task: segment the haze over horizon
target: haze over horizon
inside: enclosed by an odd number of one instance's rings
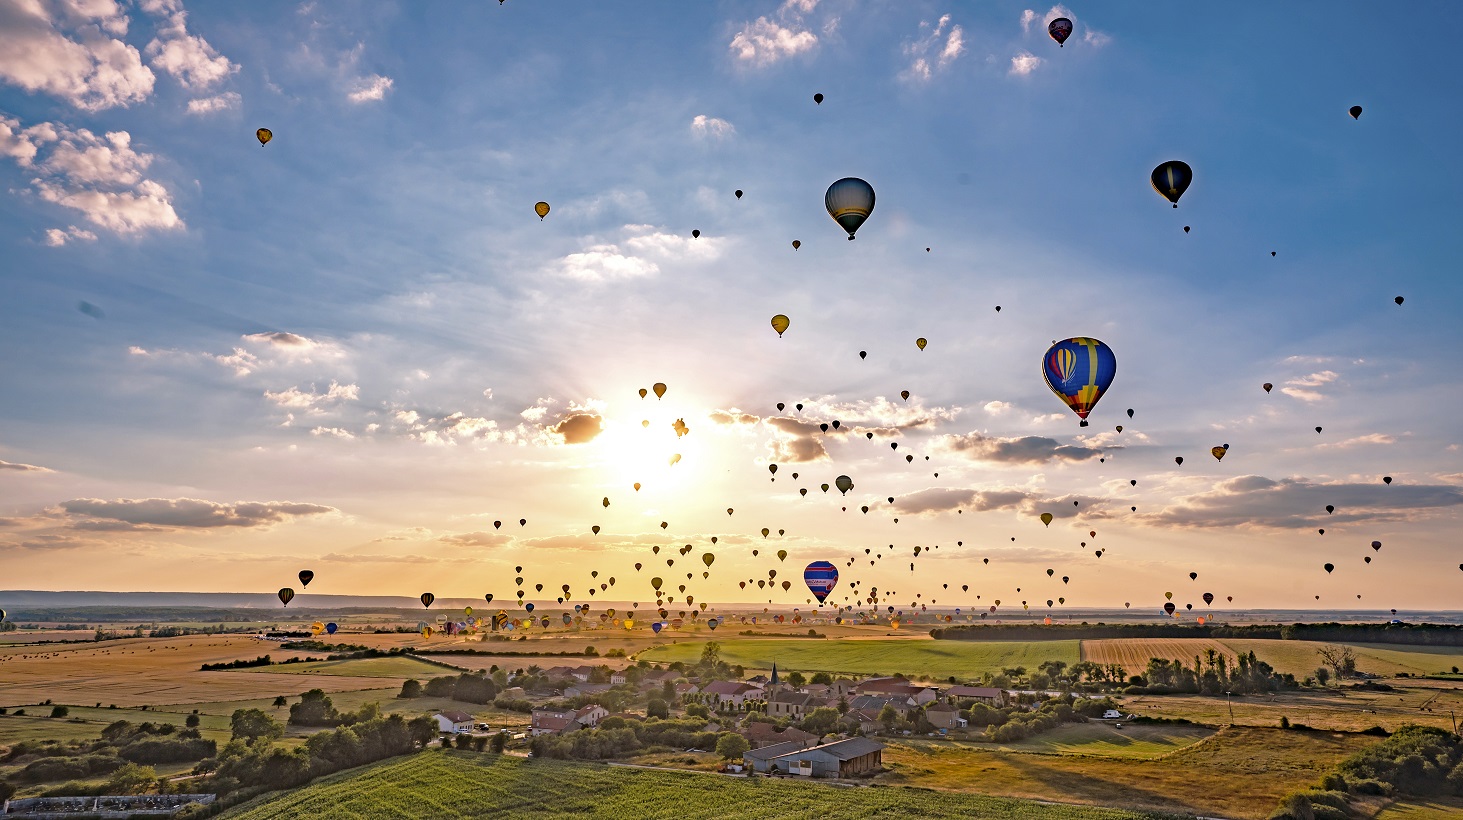
[[[1435,2],[1402,19],[1376,8],[1329,16],[1321,4],[1153,15],[1137,8],[785,0],[690,5],[663,16],[586,3],[571,15],[519,0],[453,9],[350,2],[291,5],[0,3],[0,452],[0,585],[13,589],[272,592],[312,568],[309,593],[512,600],[521,575],[531,601],[569,584],[576,604],[614,575],[601,597],[652,601],[651,576],[700,599],[807,607],[802,567],[826,559],[842,574],[828,603],[853,604],[875,586],[890,605],[970,606],[1064,597],[1068,608],[1183,606],[1210,591],[1229,608],[1446,610],[1459,607],[1463,442],[1447,410],[1463,404],[1451,330],[1463,304],[1454,246],[1463,168],[1454,146],[1463,113],[1437,102],[1463,83],[1463,56],[1418,44],[1418,21],[1451,8]],[[1075,335],[1101,338],[1117,354],[1117,377],[1084,428],[1045,385],[1039,366],[1049,344]],[[823,210],[824,189],[845,175],[869,180],[879,198],[853,243]],[[1170,158],[1193,165],[1195,179],[1176,211],[1149,187],[1149,171]],[[1077,26],[1062,49],[1046,35],[1046,21],[1062,14]],[[776,591],[737,587],[777,570]],[[847,496],[820,488],[842,474],[855,482]],[[767,323],[778,312],[792,319],[781,339]]]

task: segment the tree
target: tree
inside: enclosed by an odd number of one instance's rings
[[[260,709],[240,709],[234,711],[231,717],[231,725],[232,739],[241,739],[252,745],[258,739],[272,740],[283,736],[285,727]]]
[[[276,708],[280,708],[285,707],[288,703],[286,696],[280,695],[275,698],[272,705]]]
[[[878,721],[884,726],[886,730],[892,728],[899,718],[899,714],[891,705],[886,703],[879,712],[878,717]]]
[[[187,716],[185,720],[185,724],[187,728],[197,728],[201,723],[199,715],[195,713]]]
[[[668,719],[670,715],[668,704],[664,700],[657,698],[650,698],[647,704],[647,717],[657,717],[663,719]]]
[[[792,671],[787,676],[787,683],[794,688],[801,688],[806,684],[807,680],[805,676],[800,671]]]
[[[832,676],[827,672],[816,672],[811,678],[811,683],[819,685],[831,685],[833,682]]]
[[[719,736],[716,744],[715,751],[721,758],[729,760],[738,760],[750,749],[749,744],[747,740],[737,733],[727,731]]]
[[[52,708],[50,715],[51,718],[65,718],[69,713],[69,709],[65,706],[57,705]]]
[[[716,669],[721,663],[719,652],[720,648],[720,644],[715,641],[708,641],[703,647],[703,649],[699,665],[707,669]]]
[[[816,735],[820,737],[831,732],[840,719],[840,715],[836,709],[828,707],[819,707],[805,717],[801,724],[803,730]]]
[[[505,750],[508,740],[508,735],[502,732],[493,735],[490,742],[491,750],[496,753],[501,753]]]
[[[341,719],[330,698],[320,689],[312,689],[301,695],[301,701],[290,707],[289,724],[301,726],[338,726]]]
[[[676,697],[676,692],[674,682],[668,680],[663,683],[662,688],[662,699],[667,703],[671,703],[675,701]]]
[[[1325,687],[1327,684],[1330,677],[1330,670],[1323,666],[1317,668],[1315,671],[1315,677],[1320,686]]]
[[[1336,678],[1341,679],[1352,676],[1355,672],[1356,666],[1356,656],[1352,647],[1341,645],[1325,645],[1317,649],[1318,654],[1323,663],[1333,670]]]
[[[707,706],[697,703],[691,703],[686,708],[686,713],[691,716],[698,717],[709,720],[710,712]]]
[[[397,697],[400,698],[417,698],[422,696],[422,684],[417,680],[413,679],[409,679],[403,682],[401,690]]]
[[[105,784],[105,793],[123,795],[140,794],[151,788],[157,781],[156,771],[151,767],[129,763],[116,770]]]

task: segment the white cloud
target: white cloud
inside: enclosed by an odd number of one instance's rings
[[[343,428],[333,427],[317,427],[311,430],[311,434],[315,436],[330,436],[342,439],[350,440],[356,438],[353,434]]]
[[[120,5],[112,0],[45,4],[36,0],[0,3],[0,79],[31,92],[43,92],[63,99],[78,109],[93,111],[122,106],[145,100],[151,94],[156,78],[142,63],[138,49],[109,35],[125,34],[128,20]]]
[[[639,278],[659,273],[659,266],[653,262],[624,254],[616,244],[591,246],[584,251],[567,255],[561,259],[559,273],[569,278],[581,281],[606,281]]]
[[[1295,379],[1288,380],[1287,384],[1305,387],[1317,387],[1334,381],[1339,377],[1334,371],[1326,370]]]
[[[307,409],[315,410],[326,404],[359,400],[359,387],[354,384],[342,385],[333,380],[325,393],[317,393],[312,389],[308,392],[293,387],[277,392],[265,392],[264,397],[281,407]]]
[[[12,471],[49,473],[54,471],[47,468],[28,464],[7,462],[0,459],[0,471]]]
[[[983,408],[986,412],[992,415],[1001,415],[1010,411],[1013,406],[1009,403],[997,400],[985,404]]]
[[[921,29],[930,29],[928,34],[903,46],[904,55],[912,59],[911,65],[900,75],[908,80],[927,81],[938,71],[948,67],[964,52],[963,31],[959,25],[950,25],[951,15],[945,13],[931,29],[929,22],[920,22]]]
[[[1281,389],[1281,393],[1309,403],[1319,402],[1326,398],[1322,394],[1313,390],[1291,387],[1286,387]]]
[[[812,50],[818,43],[817,35],[803,27],[795,13],[804,9],[811,10],[815,4],[789,1],[780,10],[785,17],[787,12],[794,12],[792,20],[786,26],[762,16],[746,26],[733,37],[729,47],[738,61],[759,67],[771,65],[783,59]]]
[[[85,529],[138,527],[183,528],[264,527],[293,518],[337,512],[333,507],[297,502],[247,502],[221,503],[189,498],[165,499],[161,498],[108,500],[85,498],[64,502],[59,508],[67,514],[87,517],[72,526]]]
[[[63,247],[68,241],[96,241],[98,237],[95,233],[72,225],[65,229],[53,228],[47,229],[44,242],[48,247]]]
[[[203,90],[211,87],[237,71],[239,66],[217,52],[205,39],[187,32],[187,14],[183,9],[181,0],[143,0],[141,6],[145,12],[163,18],[158,24],[156,37],[147,46],[146,53],[152,66],[170,75],[186,88]]]
[[[190,100],[187,107],[188,114],[205,115],[239,108],[241,104],[241,96],[235,92],[227,92],[213,96]]]
[[[1083,38],[1085,42],[1091,45],[1095,48],[1100,48],[1110,43],[1112,38],[1107,34],[1088,28],[1085,32]]]
[[[707,261],[718,258],[725,242],[718,238],[703,236],[698,239],[667,233],[648,225],[626,225],[623,229],[625,236],[620,242],[595,244],[578,253],[569,254],[559,260],[555,272],[559,275],[580,281],[599,282],[641,278],[658,274],[661,268],[657,260],[672,262]]]
[[[1023,51],[1011,58],[1010,74],[1020,76],[1025,76],[1030,74],[1038,67],[1042,64],[1043,60],[1029,52]]]
[[[691,128],[693,135],[702,138],[714,138],[719,139],[735,135],[735,128],[729,121],[704,115],[697,115],[692,119]]]
[[[387,92],[394,86],[394,80],[389,77],[374,74],[367,77],[360,78],[354,83],[352,91],[347,95],[349,100],[354,103],[362,103],[382,100]]]
[[[1379,433],[1374,433],[1351,438],[1338,442],[1318,444],[1317,449],[1348,449],[1356,446],[1370,444],[1383,445],[1396,443],[1397,437],[1392,435]]]
[[[1029,31],[1032,23],[1033,23],[1037,16],[1036,11],[1029,9],[1027,9],[1022,12],[1020,19],[1023,31]]]
[[[36,170],[29,189],[43,200],[79,211],[93,224],[120,234],[185,227],[172,205],[170,194],[162,185],[143,176],[155,156],[133,150],[128,131],[107,132],[102,138],[85,129],[72,130],[52,122],[21,129],[19,121],[0,117],[0,154],[13,158],[20,166]],[[49,154],[37,163],[43,149],[49,148]],[[86,238],[78,234],[70,238]]]

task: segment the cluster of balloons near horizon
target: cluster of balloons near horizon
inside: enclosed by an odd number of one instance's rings
[[[1048,386],[1079,418],[1081,427],[1088,426],[1087,417],[1111,384],[1116,372],[1116,360],[1110,348],[1099,340],[1086,337],[1074,337],[1061,342],[1054,342],[1043,358],[1043,374]],[[825,193],[824,205],[829,215],[846,233],[849,240],[853,240],[858,230],[872,214],[876,200],[874,189],[864,180],[854,177],[845,177],[831,184]],[[1180,199],[1193,181],[1193,169],[1184,161],[1172,160],[1159,164],[1150,175],[1151,186],[1177,209]],[[805,571],[805,580],[821,604],[836,583],[837,571],[830,562],[814,561]],[[1059,16],[1048,24],[1048,34],[1061,48],[1073,31],[1072,20]],[[772,325],[780,337],[791,326],[790,318],[784,314],[778,314],[772,318]],[[839,476],[835,484],[845,496],[854,486],[849,476]],[[274,138],[269,128],[258,128],[256,136],[262,148]],[[534,204],[534,212],[543,220],[551,211],[549,203],[540,201]],[[1220,462],[1229,450],[1229,444],[1212,447],[1210,453]],[[279,598],[286,607],[294,595],[293,589],[285,588],[279,591]],[[656,383],[653,388],[658,399],[663,398],[667,389],[665,383]],[[300,573],[301,584],[307,587],[314,574],[307,570]],[[1359,119],[1363,109],[1359,106],[1353,106],[1348,110],[1353,119]],[[679,438],[689,431],[679,419],[675,426]],[[434,597],[430,592],[421,596],[422,604],[429,608]],[[1048,528],[1053,518],[1052,513],[1043,513],[1039,517]],[[924,350],[928,341],[922,337],[916,341],[917,348]],[[816,93],[813,101],[820,105],[824,100],[824,94]],[[703,558],[709,568],[714,557],[708,552]],[[1399,307],[1405,301],[1401,295],[1393,299]],[[801,242],[795,239],[792,243],[794,251],[801,247]],[[1212,601],[1212,594],[1204,593],[1206,605]],[[1269,393],[1274,385],[1265,382],[1264,391]],[[1323,568],[1329,573],[1335,568],[1328,562]],[[744,192],[739,189],[734,192],[737,199],[741,199]],[[900,391],[903,398],[908,401],[910,391]],[[699,238],[700,230],[692,230],[692,238]],[[678,453],[670,461],[674,464],[681,460]],[[1169,603],[1164,608],[1172,614],[1173,604]],[[1176,457],[1175,462],[1181,466],[1184,458]],[[600,529],[596,524],[591,530],[597,535]],[[1392,479],[1388,475],[1383,482],[1390,485]],[[643,388],[639,391],[642,398],[648,394]],[[1373,542],[1374,549],[1379,548],[1381,542]],[[531,612],[533,606],[530,602],[525,608]],[[520,590],[518,596],[521,601],[525,594]],[[860,358],[866,357],[866,351],[860,351]],[[495,528],[501,527],[501,522],[494,521]],[[774,465],[769,468],[775,476],[776,469]],[[567,596],[570,587],[566,584],[564,590]],[[640,483],[635,483],[635,490],[640,490]],[[1184,226],[1184,232],[1189,232],[1190,226]],[[780,551],[780,557],[785,557],[786,551]],[[604,501],[606,508],[609,504],[607,496]],[[1124,427],[1118,426],[1117,430],[1120,434]],[[1315,432],[1320,433],[1323,429],[1318,426]],[[823,484],[824,493],[829,485]],[[486,600],[493,600],[490,593]],[[520,519],[521,526],[527,523]],[[787,589],[788,581],[782,584]],[[1132,417],[1132,409],[1127,414]]]

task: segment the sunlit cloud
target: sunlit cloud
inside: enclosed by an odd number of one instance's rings
[[[4,461],[0,461],[0,471],[32,472],[45,473],[54,472],[51,470],[43,467],[21,463],[15,463]]]
[[[729,137],[735,134],[735,128],[729,121],[722,119],[705,115],[697,115],[692,119],[691,130],[694,135],[701,138],[719,139]]]
[[[139,50],[118,38],[126,33],[129,21],[121,5],[111,0],[65,3],[17,2],[0,3],[0,79],[28,91],[52,95],[85,112],[125,106],[148,99],[153,91],[155,76],[142,62]]]
[[[1305,478],[1270,479],[1256,474],[1219,481],[1212,489],[1186,496],[1177,497],[1161,511],[1136,515],[1135,520],[1151,525],[1196,528],[1226,527],[1300,529],[1357,522],[1406,521],[1438,509],[1463,505],[1463,488],[1450,485],[1394,485],[1316,482]],[[1324,508],[1328,505],[1335,506],[1335,512],[1329,515]]]
[[[237,92],[226,92],[215,96],[193,99],[188,102],[187,110],[190,114],[201,115],[212,114],[241,108],[242,97]]]
[[[785,0],[776,15],[780,23],[763,16],[746,25],[735,34],[729,46],[734,58],[741,63],[761,67],[771,65],[783,59],[811,51],[818,44],[818,36],[804,26],[802,15],[812,12],[816,8],[817,0]]]
[[[141,0],[140,5],[144,12],[160,18],[156,36],[145,49],[151,66],[175,78],[183,87],[193,89],[207,89],[239,70],[239,66],[220,54],[203,38],[187,32],[187,15],[180,0]]]
[[[912,61],[902,74],[905,79],[924,81],[931,79],[933,74],[948,67],[965,51],[962,28],[958,25],[951,25],[951,15],[945,13],[932,28],[928,22],[921,21],[920,28],[929,32],[903,46],[903,53]]]
[[[1024,51],[1011,58],[1009,74],[1017,76],[1025,76],[1030,74],[1042,64],[1043,59],[1028,52]]]
[[[346,96],[349,101],[357,104],[382,100],[388,91],[392,89],[394,82],[392,78],[380,75],[372,75],[360,78],[353,84],[352,89]]]
[[[58,507],[69,515],[86,517],[77,523],[85,525],[111,521],[134,525],[176,528],[266,527],[295,518],[315,516],[338,512],[335,508],[322,505],[284,501],[222,503],[190,498],[106,499],[85,498],[64,502]]]
[[[1097,458],[1103,451],[1091,447],[1076,445],[1064,445],[1051,438],[1036,436],[1026,436],[1010,438],[994,437],[975,432],[962,435],[939,436],[933,441],[936,447],[978,461],[1017,464],[1036,464],[1052,461],[1078,462]]]

